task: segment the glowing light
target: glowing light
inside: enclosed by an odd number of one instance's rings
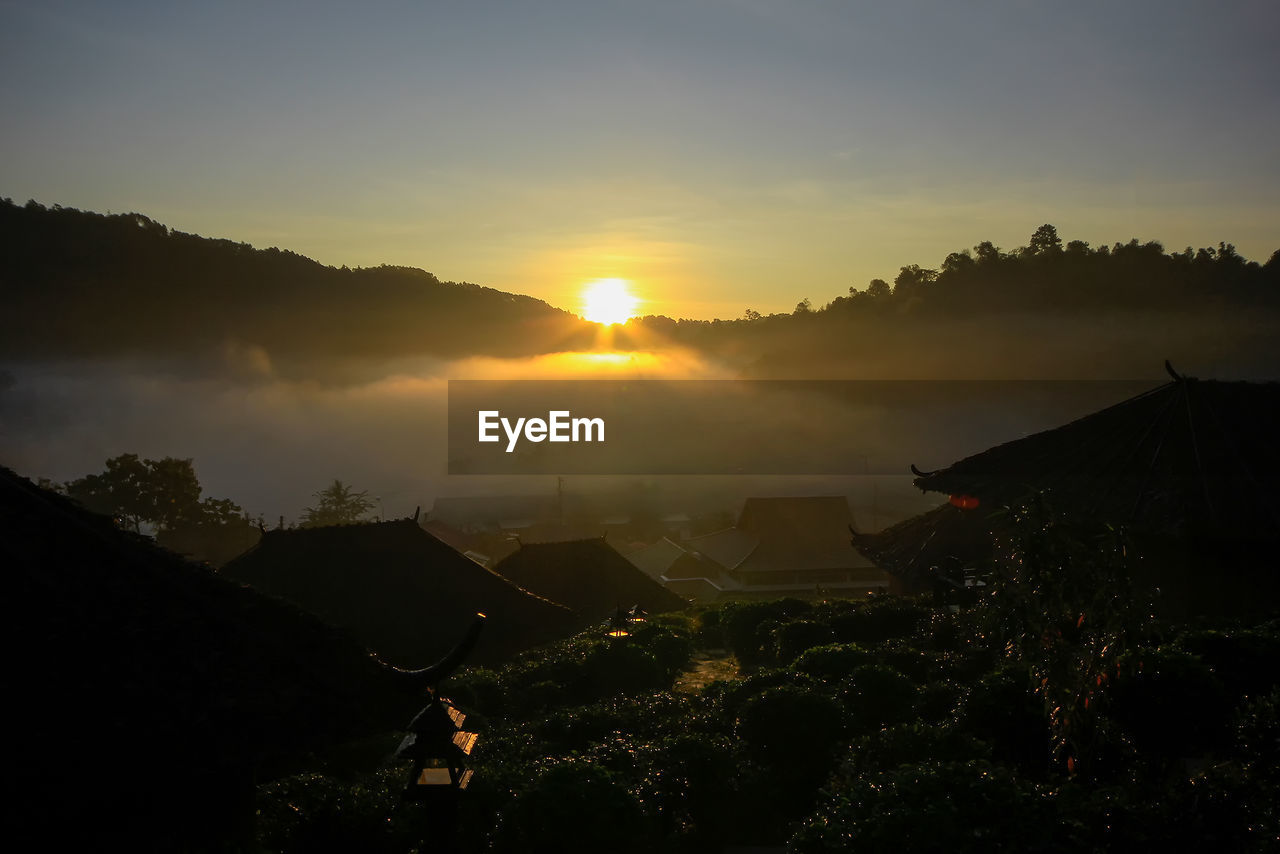
[[[626,280],[612,278],[598,280],[588,284],[582,293],[583,307],[583,315],[587,320],[606,325],[624,323],[634,315],[639,301],[628,289]]]

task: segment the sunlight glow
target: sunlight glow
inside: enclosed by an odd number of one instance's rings
[[[626,280],[615,278],[597,280],[588,284],[582,292],[583,315],[587,320],[606,325],[619,324],[624,323],[634,315],[639,300],[629,292]]]

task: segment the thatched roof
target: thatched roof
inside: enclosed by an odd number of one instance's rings
[[[0,558],[5,580],[6,681],[11,697],[7,808],[13,816],[36,825],[49,846],[66,840],[68,814],[86,837],[124,834],[134,848],[171,847],[157,840],[183,829],[207,835],[224,831],[235,811],[227,799],[246,797],[255,776],[339,741],[396,726],[419,700],[418,694],[352,639],[295,608],[218,577],[25,480],[0,467]],[[217,825],[198,828],[200,819]]]
[[[458,553],[411,519],[395,521],[267,532],[256,547],[226,565],[220,572],[266,593],[284,598],[351,632],[386,660],[396,663],[416,662],[443,654],[462,632],[475,612],[487,614],[488,625],[472,659],[494,662],[529,647],[566,635],[575,623],[569,609],[523,590],[505,578]]]
[[[1179,379],[1066,425],[1003,444],[917,478],[915,484],[924,490],[976,496],[983,506],[1017,505],[1035,492],[1046,491],[1055,510],[1081,518],[1121,523],[1146,531],[1232,538],[1273,537],[1280,528],[1280,498],[1272,487],[1280,473],[1280,384]]]
[[[869,568],[870,563],[849,547],[848,530],[852,516],[845,496],[814,496],[810,497],[754,497],[746,500],[736,528],[742,533],[756,538],[758,545],[732,568],[739,573],[764,573],[777,571]]]
[[[988,514],[979,509],[965,510],[947,504],[872,534],[859,533],[851,527],[853,546],[876,565],[901,579],[910,589],[923,591],[932,589],[936,584],[962,581],[964,570],[981,567],[991,561],[993,553],[993,539]]]
[[[668,538],[664,537],[656,542],[628,552],[624,555],[631,563],[655,581],[660,581],[674,563],[687,553],[685,549]]]
[[[683,609],[687,604],[683,599],[667,590],[631,563],[601,537],[561,542],[522,544],[518,550],[498,563],[494,570],[523,587],[571,606],[587,624],[607,617],[620,605],[626,607],[637,605],[651,613]]]

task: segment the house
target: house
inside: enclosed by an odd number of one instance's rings
[[[293,606],[223,578],[116,526],[111,522],[0,467],[0,562],[6,570],[5,672],[13,734],[6,751],[8,830],[16,838],[38,839],[49,849],[179,850],[252,847],[254,785],[299,770],[331,747],[402,726],[422,701],[422,692],[341,632]],[[423,650],[413,664],[431,664],[431,650]]]
[[[888,575],[849,546],[848,535],[851,513],[845,496],[820,496],[816,497],[748,497],[735,526],[675,543],[666,539],[627,556],[652,577],[658,578],[668,589],[696,602],[712,602],[721,599],[759,596],[812,595],[816,593],[861,596],[888,589]]]
[[[494,570],[521,587],[566,605],[578,613],[584,625],[598,622],[622,607],[638,605],[645,611],[656,613],[684,609],[688,603],[640,570],[600,537],[557,542],[525,543],[495,566]]]
[[[946,516],[976,521],[1003,507],[1017,507],[1038,494],[1055,513],[1073,524],[1122,527],[1134,541],[1134,582],[1158,594],[1165,614],[1269,612],[1280,605],[1280,579],[1276,556],[1280,547],[1280,499],[1271,488],[1280,470],[1280,384],[1202,380],[1181,376],[1166,364],[1173,381],[1062,426],[1003,444],[932,472],[917,472],[917,487],[950,496],[961,509]],[[919,522],[898,532],[898,555],[922,546],[920,539],[939,525]],[[866,554],[889,554],[871,538],[862,538],[859,546]],[[881,564],[898,573],[911,570],[891,555]],[[961,546],[954,555],[966,561],[975,558]],[[959,539],[975,544],[972,530]]]
[[[948,503],[876,533],[863,534],[850,527],[853,546],[873,563],[890,574],[889,592],[898,595],[970,589],[985,586],[985,576],[993,558],[993,534],[991,520],[985,514],[959,508]]]
[[[411,519],[327,527],[267,531],[257,546],[225,566],[220,573],[264,592],[287,600],[352,633],[360,641],[392,663],[411,663],[442,654],[464,630],[473,613],[486,613],[489,626],[471,658],[483,662],[496,662],[524,649],[565,636],[573,630],[575,619],[569,609],[523,590],[500,575],[457,552]]]

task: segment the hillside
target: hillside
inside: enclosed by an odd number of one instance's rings
[[[273,362],[418,356],[509,355],[548,352],[589,333],[589,325],[536,299],[466,283],[444,282],[420,269],[386,266],[360,269],[332,268],[280,248],[265,249],[183,233],[136,213],[107,215],[36,204],[17,205],[6,199],[0,202],[0,359],[94,358],[132,356],[204,360],[231,357],[251,368],[265,357]]]

